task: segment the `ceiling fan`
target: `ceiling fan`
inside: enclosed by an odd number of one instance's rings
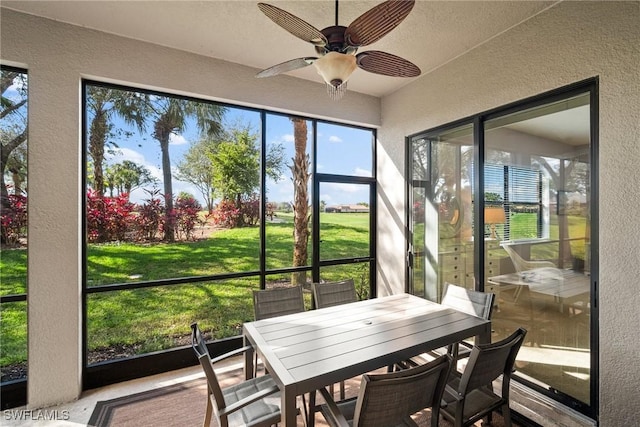
[[[290,60],[273,66],[258,73],[255,77],[268,77],[302,68],[313,64],[326,83],[329,96],[333,99],[340,99],[346,91],[347,81],[354,70],[358,67],[366,71],[391,77],[415,77],[421,74],[420,69],[409,61],[393,54],[375,50],[366,51],[356,54],[358,48],[372,44],[390,32],[406,18],[415,4],[415,0],[388,0],[372,8],[357,18],[347,27],[338,24],[338,0],[335,1],[335,25],[319,30],[305,21],[277,7],[264,3],[258,3],[259,9],[274,22],[295,36],[314,45],[317,56],[304,57]]]

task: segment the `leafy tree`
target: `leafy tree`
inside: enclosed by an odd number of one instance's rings
[[[149,96],[140,92],[125,91],[112,88],[96,86],[87,86],[87,105],[88,115],[91,119],[89,130],[89,141],[88,152],[91,157],[93,166],[93,187],[96,195],[104,195],[104,184],[103,167],[105,151],[105,147],[112,145],[116,144],[108,141],[113,129],[112,119],[116,116],[121,117],[125,123],[136,126],[140,131],[144,130],[146,117],[149,106]]]
[[[257,134],[252,133],[249,125],[237,124],[227,131],[224,139],[216,143],[211,152],[210,157],[213,167],[213,186],[220,197],[223,201],[233,201],[235,207],[238,212],[243,212],[247,210],[243,207],[243,203],[250,203],[254,199],[253,194],[258,192],[260,184],[260,151]],[[275,144],[266,155],[266,174],[275,180],[281,178],[284,165],[282,145]],[[237,226],[247,225],[245,219],[253,218],[253,215],[241,215]]]
[[[214,188],[213,184],[214,180],[214,170],[212,158],[215,142],[205,139],[203,139],[193,144],[192,144],[182,159],[177,166],[178,171],[177,176],[180,180],[193,184],[198,190],[204,199],[208,212],[212,213],[213,209],[214,193]]]
[[[132,191],[147,184],[153,184],[157,183],[157,179],[153,177],[147,168],[129,160],[122,161],[124,162],[107,167],[105,173],[105,185],[109,188],[110,196],[114,197],[114,189],[119,194],[127,194],[127,198]]]
[[[179,98],[167,97],[154,97],[151,101],[151,107],[154,125],[153,138],[159,142],[162,155],[162,164],[165,206],[164,240],[171,241],[175,240],[174,225],[169,216],[173,211],[173,195],[171,163],[169,149],[170,135],[179,133],[185,130],[188,119],[195,118],[198,129],[201,133],[213,138],[221,134],[222,128],[221,123],[226,109],[218,105],[201,102],[195,102]]]
[[[308,185],[310,175],[309,170],[310,163],[308,154],[306,153],[307,139],[307,121],[301,118],[293,117],[291,118],[294,128],[294,138],[295,154],[293,159],[293,163],[290,167],[294,186],[294,240],[293,263],[293,267],[306,265],[308,258],[308,242],[310,234],[309,225],[310,215],[309,208]],[[300,285],[306,283],[306,272],[294,272],[292,275],[292,285]]]
[[[23,181],[26,176],[26,160],[25,156],[28,131],[27,120],[27,105],[28,99],[26,74],[14,70],[2,68],[0,72],[0,118],[2,125],[0,129],[0,140],[1,144],[0,157],[0,211],[7,212],[11,211],[13,204],[10,199],[5,176],[7,172],[11,173],[14,186],[14,195],[21,195]],[[4,229],[5,221],[3,221],[1,239],[3,243],[8,243],[4,240],[9,233]],[[15,96],[10,89],[16,89]]]

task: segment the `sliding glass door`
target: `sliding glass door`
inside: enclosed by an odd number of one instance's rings
[[[408,291],[434,301],[440,301],[445,284],[450,283],[497,294],[493,315],[493,340],[504,338],[521,325],[528,330],[527,339],[518,356],[516,379],[592,417],[597,406],[597,324],[595,290],[597,279],[597,246],[596,207],[594,203],[597,105],[595,82],[584,82],[472,118],[410,137],[408,145],[408,236],[407,241]]]

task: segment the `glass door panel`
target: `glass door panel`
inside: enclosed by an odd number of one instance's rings
[[[409,252],[410,266],[410,281],[413,292],[433,301],[440,301],[445,283],[449,282],[470,288],[474,287],[472,199],[473,164],[473,128],[470,124],[434,134],[414,138],[411,143],[412,169],[412,182],[410,191],[412,212],[409,218],[409,227],[411,236]]]
[[[589,255],[591,228],[589,213],[590,195],[590,117],[589,94],[579,96],[487,121],[485,128],[485,190],[484,194],[485,226],[491,229],[485,242],[492,254],[484,262],[493,262],[495,267],[485,266],[484,282],[498,297],[498,307],[493,316],[494,340],[505,337],[520,325],[528,330],[527,341],[520,350],[517,363],[518,375],[557,393],[570,396],[589,405],[590,399],[590,260]],[[500,215],[489,217],[489,209],[499,211]]]

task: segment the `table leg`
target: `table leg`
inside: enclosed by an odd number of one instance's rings
[[[244,355],[245,359],[244,369],[245,379],[246,381],[254,377],[254,350],[252,349],[246,351]],[[251,344],[245,336],[244,339],[244,346],[251,345]]]
[[[285,390],[281,390],[281,418],[282,424],[286,427],[297,427],[297,410],[296,406],[297,398],[296,394],[290,389],[289,391],[285,386]]]

